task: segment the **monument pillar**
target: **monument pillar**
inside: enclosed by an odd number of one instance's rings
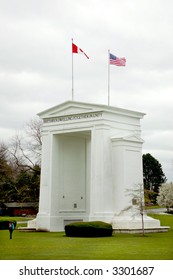
[[[143,178],[142,173],[143,175],[142,162],[142,148],[143,140],[139,138],[141,137],[133,135],[126,137],[111,137],[112,149],[112,158],[113,160],[112,165],[114,176],[113,175],[114,201],[114,214],[118,214],[125,209],[132,205],[132,198],[129,194],[129,191],[133,191],[138,184],[143,184]]]
[[[143,140],[139,136],[135,134],[127,137],[111,137],[112,147],[113,162],[112,166],[114,170],[114,183],[113,181],[114,189],[114,216],[112,220],[113,230],[119,232],[129,232],[129,230],[138,230],[142,228],[142,219],[140,211],[141,211],[140,206],[134,203],[134,199],[137,195],[138,199],[143,195],[143,179],[142,156],[142,148]],[[144,213],[144,228],[153,228],[158,229],[160,226],[160,221],[153,219],[149,217]],[[144,196],[143,199],[144,202]]]
[[[95,126],[92,132],[92,137],[91,160],[91,197],[90,216],[90,220],[99,220],[99,219],[107,221],[111,221],[113,213],[112,210],[113,205],[112,204],[112,178],[111,157],[110,134],[110,127],[101,125]]]

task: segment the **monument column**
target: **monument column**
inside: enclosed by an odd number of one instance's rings
[[[132,206],[132,198],[128,192],[135,189],[135,185],[143,184],[142,171],[142,146],[143,140],[139,137],[135,135],[133,135],[126,137],[111,137],[112,147],[112,159],[113,177],[114,199],[114,214],[118,214],[122,211],[127,210],[128,206]]]
[[[91,187],[90,210],[90,220],[96,220],[101,219],[107,221],[111,221],[112,215],[113,215],[112,208],[112,175],[111,160],[110,131],[110,127],[106,125],[99,125],[94,127],[92,131],[91,146],[91,184],[90,189]]]
[[[37,220],[36,227],[39,231],[40,227],[43,230],[50,230],[49,215],[50,217],[50,205],[51,201],[49,200],[51,188],[50,190],[51,164],[51,134],[48,132],[44,132],[43,130],[42,135],[42,153],[41,174],[40,190],[39,205],[39,212],[37,215]]]
[[[116,231],[135,229],[139,229],[142,228],[142,224],[139,206],[133,205],[133,199],[136,195],[136,191],[138,192],[138,196],[143,194],[139,193],[141,184],[143,186],[142,155],[142,146],[143,140],[139,136],[134,134],[130,136],[124,137],[111,137],[112,145],[112,151],[113,161],[112,166],[113,170],[113,183],[114,193],[113,197],[114,201],[114,217],[112,222],[113,228]],[[144,223],[146,228],[156,228],[160,226],[160,222],[149,217],[145,213],[144,218]]]

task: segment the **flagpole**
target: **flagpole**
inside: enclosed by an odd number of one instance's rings
[[[74,99],[74,74],[73,71],[74,73],[73,68],[73,48],[72,50],[72,102]],[[72,49],[73,47],[73,37],[72,39]]]
[[[108,106],[110,106],[110,50],[108,50]]]

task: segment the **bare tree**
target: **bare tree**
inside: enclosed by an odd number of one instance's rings
[[[135,186],[137,187],[132,190],[127,189],[129,190],[127,190],[129,195],[132,197],[132,201],[133,205],[135,205],[140,213],[141,217],[142,226],[142,230],[143,236],[145,235],[144,222],[145,205],[144,200],[144,187],[142,183],[140,183]]]
[[[24,170],[28,171],[29,169],[34,170],[35,170],[35,166],[39,166],[41,161],[41,146],[42,148],[41,133],[42,122],[40,119],[36,118],[31,120],[31,121],[27,123],[23,135],[19,135],[19,134],[15,135],[11,140],[9,147],[9,152],[12,164],[19,168],[19,167]]]
[[[0,188],[1,200],[5,201],[9,201],[13,200],[18,201],[34,201],[38,200],[40,179],[40,172],[41,150],[42,143],[41,140],[41,129],[42,123],[40,119],[35,118],[26,124],[25,130],[22,134],[18,134],[14,136],[8,144],[0,144]]]
[[[28,137],[28,149],[34,153],[39,157],[41,156],[42,138],[41,138],[42,120],[39,118],[33,118],[35,119],[31,119],[26,125],[26,129],[25,130],[26,134]]]

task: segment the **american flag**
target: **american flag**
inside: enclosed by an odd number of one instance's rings
[[[110,53],[109,56],[110,64],[112,65],[121,66],[125,66],[126,65],[126,61],[125,57],[119,58],[114,55]]]

